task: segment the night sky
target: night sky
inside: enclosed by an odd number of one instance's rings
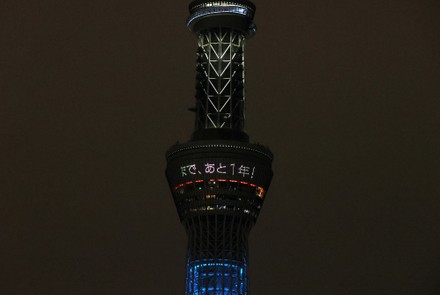
[[[438,1],[418,0],[325,0],[258,0],[256,18],[258,33],[246,45],[246,130],[253,141],[269,146],[275,155],[273,180],[258,221],[250,235],[250,269],[251,295],[380,294],[440,294],[440,22]],[[0,4],[0,276],[0,295],[43,295],[184,294],[186,238],[165,179],[165,151],[177,141],[184,142],[189,139],[194,123],[194,115],[185,109],[194,106],[196,38],[185,28],[188,1],[92,0],[88,1],[58,0],[41,1],[3,0]]]

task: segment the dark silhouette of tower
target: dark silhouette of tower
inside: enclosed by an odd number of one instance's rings
[[[248,295],[248,235],[258,216],[273,175],[271,165],[273,156],[270,150],[260,145],[250,143],[248,135],[243,131],[244,123],[244,57],[243,50],[245,41],[256,33],[253,18],[256,6],[248,0],[195,0],[189,4],[190,15],[186,24],[198,37],[196,88],[196,108],[190,109],[196,113],[195,129],[189,142],[172,146],[167,152],[167,165],[166,174],[179,216],[187,232],[188,239],[186,286],[186,295]]]

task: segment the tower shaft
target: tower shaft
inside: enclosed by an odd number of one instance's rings
[[[186,230],[188,237],[186,287],[186,295],[249,295],[248,262],[248,235],[256,221],[272,178],[272,170],[271,165],[273,156],[270,150],[260,145],[249,143],[249,137],[243,130],[245,121],[244,108],[245,94],[244,81],[244,42],[256,32],[253,22],[255,7],[249,0],[195,0],[189,4],[190,15],[186,25],[196,34],[198,42],[196,69],[196,110],[195,129],[189,142],[172,146],[167,153],[167,164],[166,175],[180,219]]]
[[[234,215],[228,215],[216,214],[214,215],[204,215],[194,216],[185,220],[184,224],[189,236],[188,249],[186,288],[186,294],[247,294],[248,287],[247,268],[247,251],[248,243],[247,241],[248,233],[252,225],[250,220],[241,218]]]

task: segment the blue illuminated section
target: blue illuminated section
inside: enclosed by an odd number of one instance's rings
[[[191,261],[188,266],[187,279],[187,285],[186,295],[247,295],[247,278],[246,265],[242,266],[229,262],[213,262],[211,259],[211,262],[207,261],[201,262]]]

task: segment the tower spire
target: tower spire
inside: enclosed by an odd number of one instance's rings
[[[197,37],[198,43],[196,72],[196,116],[195,129],[189,142],[172,146],[166,154],[167,160],[166,175],[180,219],[188,234],[186,287],[186,295],[248,295],[248,235],[258,216],[271,181],[272,173],[271,165],[273,156],[270,150],[260,145],[249,143],[249,136],[243,131],[245,119],[244,112],[244,42],[255,34],[255,27],[253,20],[256,5],[246,0],[195,0],[189,4],[190,15],[186,24]]]

